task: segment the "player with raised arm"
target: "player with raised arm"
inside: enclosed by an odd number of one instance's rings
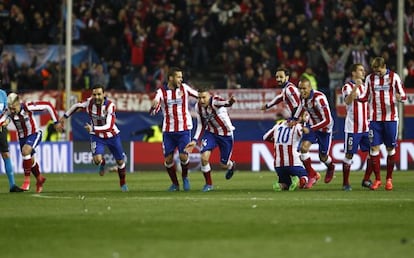
[[[213,190],[213,185],[211,177],[211,168],[209,160],[212,150],[218,146],[220,150],[220,163],[222,168],[227,170],[224,178],[228,179],[232,178],[235,167],[235,162],[231,160],[234,142],[233,132],[235,128],[233,126],[227,111],[227,107],[231,107],[235,103],[236,99],[232,96],[227,100],[217,95],[211,95],[207,88],[199,91],[199,100],[196,105],[197,119],[197,128],[193,139],[186,147],[187,151],[191,152],[196,145],[201,135],[202,135],[201,142],[201,170],[205,179],[205,184],[202,190],[203,192],[207,192]]]
[[[366,102],[362,102],[357,99],[364,91],[363,79],[365,78],[365,70],[363,65],[359,63],[356,63],[351,66],[351,80],[343,85],[342,89],[342,93],[346,106],[347,114],[346,114],[344,130],[345,134],[345,157],[343,161],[343,190],[348,192],[352,190],[349,180],[350,169],[352,164],[353,155],[358,152],[358,147],[364,152],[369,151],[370,145],[368,134],[369,125],[368,118],[368,107]],[[368,154],[367,161],[367,165],[363,181],[361,186],[370,188],[371,185],[370,176],[372,172],[372,163]]]
[[[294,114],[297,108],[300,104],[300,93],[297,87],[293,83],[288,80],[290,75],[289,70],[282,68],[277,68],[275,76],[276,80],[279,87],[282,87],[282,92],[278,95],[272,100],[268,103],[264,104],[261,109],[266,110],[278,104],[283,102],[285,105],[287,114],[284,116],[290,117]]]
[[[115,104],[105,96],[104,86],[100,84],[97,84],[92,87],[92,96],[85,101],[77,103],[71,106],[59,120],[59,125],[58,129],[62,130],[65,119],[69,118],[73,114],[78,110],[84,110],[90,116],[90,122],[85,124],[84,128],[89,132],[91,148],[94,163],[99,166],[99,173],[102,177],[105,172],[105,164],[106,162],[102,155],[105,153],[105,145],[113,155],[116,161],[120,187],[122,192],[126,192],[129,190],[126,181],[126,176],[125,153],[124,153],[120,136],[120,131],[116,124]]]
[[[42,139],[42,131],[40,130],[34,117],[34,112],[48,111],[52,120],[56,123],[58,123],[58,118],[56,110],[50,102],[44,101],[20,102],[20,97],[15,93],[10,93],[7,100],[9,109],[0,116],[0,126],[7,125],[11,120],[17,129],[21,153],[23,160],[24,178],[24,182],[21,187],[24,191],[28,191],[30,187],[30,174],[32,173],[36,179],[36,192],[40,194],[43,190],[43,185],[46,180],[46,178],[42,176],[37,162],[34,156],[36,147],[39,145]]]
[[[365,80],[365,92],[360,96],[359,100],[364,101],[368,101],[370,125],[369,126],[369,133],[371,144],[370,152],[375,179],[374,183],[370,186],[372,190],[376,190],[382,183],[380,173],[380,145],[384,144],[388,153],[387,160],[387,168],[385,190],[393,190],[392,175],[395,164],[395,148],[397,144],[398,126],[399,117],[398,110],[398,102],[404,102],[407,97],[403,84],[399,75],[386,67],[385,61],[383,57],[375,57],[371,63],[372,73],[367,76]]]
[[[190,97],[197,98],[199,93],[187,84],[183,82],[183,73],[181,69],[172,66],[167,73],[168,82],[161,87],[157,89],[155,97],[153,100],[150,114],[154,115],[162,109],[163,115],[163,124],[162,128],[163,134],[163,143],[164,164],[168,174],[172,183],[167,190],[172,192],[180,190],[178,179],[176,173],[176,166],[173,159],[174,151],[178,149],[182,172],[183,190],[190,191],[190,182],[188,178],[188,173],[189,157],[185,148],[191,140],[191,130],[193,126],[192,119],[189,109],[190,101]]]

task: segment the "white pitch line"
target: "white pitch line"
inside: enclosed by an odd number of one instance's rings
[[[407,198],[399,199],[386,198],[372,199],[363,199],[365,200],[357,199],[333,198],[321,198],[317,199],[313,198],[308,199],[290,198],[286,198],[282,199],[278,198],[252,197],[221,197],[217,198],[213,197],[141,197],[137,196],[133,197],[127,196],[121,199],[134,200],[172,200],[178,200],[201,201],[304,201],[308,202],[317,201],[326,201],[330,202],[334,201],[351,202],[368,202],[372,201],[391,202],[399,201],[410,202],[414,202],[414,199]],[[41,194],[33,194],[32,196],[37,198],[52,199],[77,199],[82,200],[86,199],[97,200],[108,200],[108,197],[98,197],[76,196],[57,196]]]

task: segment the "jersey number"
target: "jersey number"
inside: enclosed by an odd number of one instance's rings
[[[279,127],[278,130],[278,135],[276,143],[287,143],[290,137],[291,128],[289,127]]]

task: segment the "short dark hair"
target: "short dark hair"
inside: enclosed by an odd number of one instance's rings
[[[100,84],[94,84],[92,88],[92,90],[101,88],[104,93],[105,89],[104,85]]]
[[[167,78],[171,77],[170,76],[174,77],[177,72],[182,72],[182,69],[181,69],[177,67],[173,67],[169,68],[167,75]]]
[[[357,70],[359,66],[363,66],[363,64],[361,63],[355,63],[351,65],[350,69],[350,73],[357,71]]]
[[[285,74],[285,76],[290,76],[290,72],[289,69],[281,67],[280,67],[276,69],[276,73],[280,71],[283,71]]]

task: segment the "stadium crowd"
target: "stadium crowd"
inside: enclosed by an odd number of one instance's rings
[[[73,89],[88,89],[95,83],[103,83],[107,90],[127,90],[137,92],[153,92],[164,80],[169,67],[178,66],[184,68],[184,78],[195,80],[202,77],[208,78],[218,74],[213,79],[215,88],[275,88],[274,70],[281,66],[291,70],[291,81],[296,83],[300,75],[304,74],[310,78],[316,88],[328,94],[341,87],[351,63],[363,63],[368,72],[370,59],[375,56],[383,56],[391,69],[396,69],[396,31],[397,1],[349,0],[187,0],[83,0],[73,2],[72,27],[73,45],[90,45],[101,60],[96,63],[84,62],[80,65],[72,68]],[[63,44],[66,12],[63,1],[47,0],[30,1],[24,0],[0,0],[0,49],[6,44]],[[0,65],[2,89],[9,90],[12,82],[16,82],[19,91],[38,89],[54,89],[62,87],[63,83],[58,74],[65,68],[51,61],[41,70],[35,70],[36,58],[31,63],[17,64],[12,53],[2,53]],[[414,0],[406,0],[405,5],[405,87],[412,87],[414,78]],[[128,85],[124,80],[131,80]]]

